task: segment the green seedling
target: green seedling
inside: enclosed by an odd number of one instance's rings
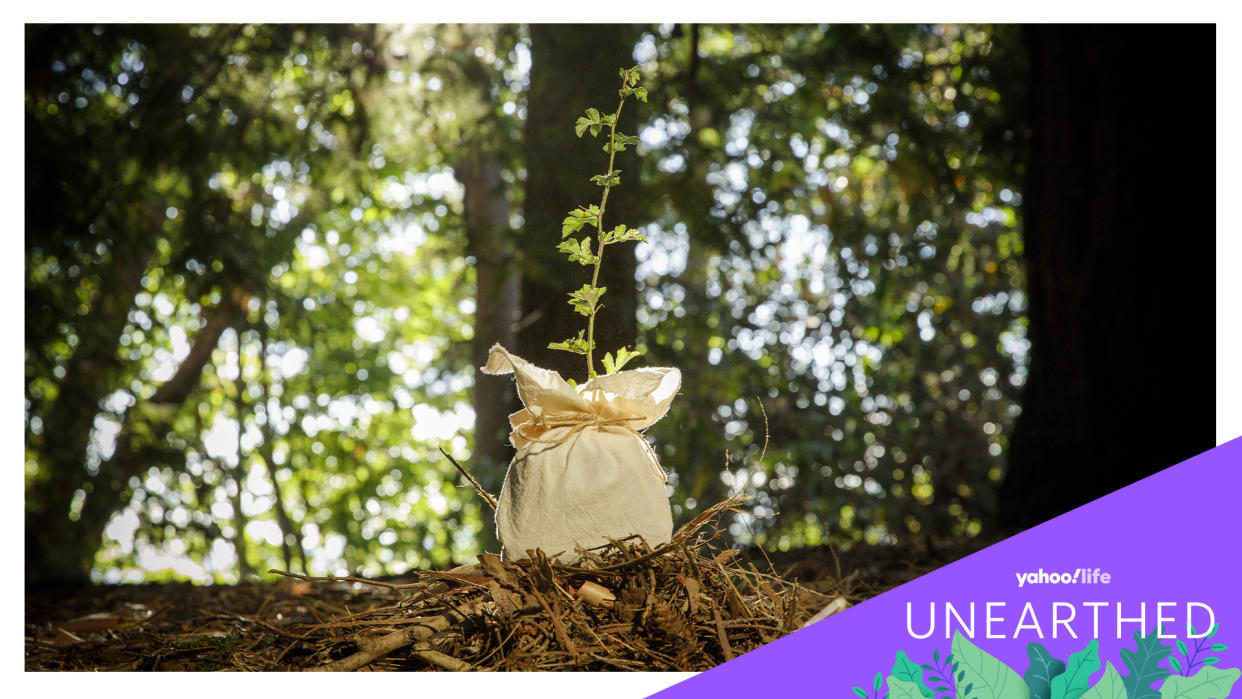
[[[599,205],[582,206],[568,213],[562,224],[562,240],[557,249],[567,255],[569,260],[593,269],[590,283],[570,293],[569,304],[587,319],[587,327],[572,338],[549,344],[549,348],[585,355],[589,379],[597,376],[593,360],[595,319],[603,306],[600,301],[607,289],[598,285],[603,253],[608,245],[633,241],[647,242],[641,233],[622,224],[608,230],[602,225],[610,190],[620,184],[621,171],[614,169],[615,155],[638,143],[639,138],[618,132],[617,125],[626,100],[632,96],[645,103],[647,99],[647,89],[639,86],[639,68],[620,69],[621,82],[620,100],[615,112],[607,114],[589,107],[575,125],[575,132],[580,139],[587,131],[595,138],[608,129],[608,141],[602,148],[608,155],[608,167],[605,173],[591,177],[591,182],[603,189]],[[643,352],[622,347],[614,355],[611,351],[603,356],[602,363],[606,375],[614,373]],[[574,237],[585,229],[585,237]]]

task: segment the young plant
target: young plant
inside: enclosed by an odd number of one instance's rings
[[[603,254],[608,245],[633,241],[646,242],[646,237],[622,224],[610,230],[605,230],[603,222],[610,190],[620,183],[621,170],[614,170],[615,155],[638,143],[639,138],[618,132],[617,125],[626,100],[632,96],[643,102],[647,101],[647,89],[637,86],[640,78],[639,69],[635,67],[621,70],[620,101],[615,112],[606,115],[591,107],[576,121],[575,132],[580,139],[588,130],[596,138],[607,127],[608,139],[602,150],[609,154],[606,173],[591,177],[591,181],[603,189],[600,203],[578,208],[570,212],[562,223],[562,240],[557,249],[567,254],[569,260],[593,268],[590,282],[570,294],[569,304],[580,314],[587,318],[587,327],[575,337],[549,344],[549,348],[586,356],[588,379],[597,376],[593,361],[595,319],[602,306],[600,300],[607,289],[598,285]],[[614,355],[610,352],[604,355],[602,362],[605,374],[613,374],[628,362],[643,353],[622,347]],[[572,237],[585,228],[587,235],[581,238]],[[594,228],[594,242],[590,233]]]

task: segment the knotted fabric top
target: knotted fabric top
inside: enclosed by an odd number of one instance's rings
[[[515,374],[518,395],[525,408],[509,416],[512,429],[509,440],[517,450],[538,439],[546,431],[559,427],[618,426],[639,433],[663,417],[680,387],[681,374],[677,368],[642,368],[598,376],[577,387],[570,386],[557,372],[538,367],[511,353],[498,344],[491,348],[487,365],[480,369],[485,373],[494,375]]]

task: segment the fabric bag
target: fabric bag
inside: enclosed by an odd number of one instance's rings
[[[597,377],[575,388],[555,372],[538,367],[495,345],[482,372],[495,375],[514,374],[518,393],[524,409],[510,415],[510,441],[517,450],[506,475],[496,510],[497,535],[502,544],[503,561],[526,559],[528,550],[539,549],[564,564],[578,559],[577,548],[587,549],[638,534],[653,548],[670,540],[673,520],[665,488],[667,477],[641,431],[658,421],[667,411],[680,386],[681,375],[677,368],[640,368]]]

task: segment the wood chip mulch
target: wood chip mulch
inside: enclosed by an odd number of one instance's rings
[[[795,568],[764,557],[757,565],[734,549],[719,549],[711,543],[721,535],[714,522],[741,502],[735,498],[715,505],[678,531],[671,542],[652,551],[639,539],[622,540],[585,552],[575,566],[559,565],[537,550],[530,559],[506,564],[493,554],[483,554],[476,563],[444,571],[416,571],[412,583],[354,578],[309,578],[282,572],[281,582],[199,587],[188,585],[94,587],[82,595],[26,594],[26,670],[212,671],[483,670],[527,671],[568,670],[702,671],[872,596],[929,566],[909,566],[888,577],[844,574],[834,553],[835,572],[803,586],[791,580]]]

